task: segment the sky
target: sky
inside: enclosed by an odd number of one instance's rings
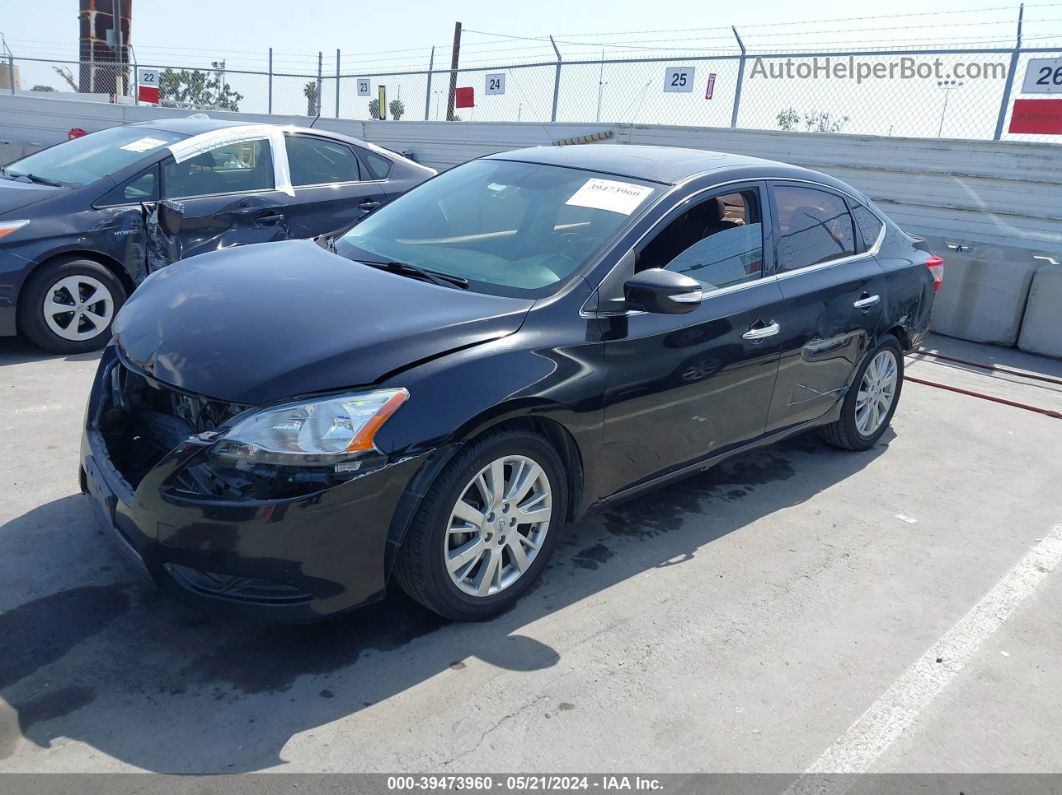
[[[233,87],[245,95],[240,110],[266,111],[268,80],[257,75],[238,75],[239,70],[265,70],[272,46],[274,70],[298,76],[274,78],[274,112],[305,113],[304,84],[317,73],[317,52],[323,52],[323,74],[335,75],[337,49],[341,51],[340,73],[370,77],[374,95],[378,84],[386,84],[389,98],[400,96],[410,107],[408,118],[434,117],[446,98],[438,76],[429,92],[425,77],[380,76],[384,73],[426,68],[432,45],[437,46],[435,66],[448,65],[454,21],[463,22],[462,64],[471,67],[553,60],[546,34],[554,34],[565,60],[667,56],[682,65],[684,55],[737,52],[729,26],[736,26],[750,50],[771,51],[816,48],[877,48],[899,44],[1011,46],[1018,4],[1007,0],[891,0],[886,4],[856,0],[823,0],[813,5],[771,0],[724,3],[699,0],[581,2],[577,0],[408,2],[371,3],[334,0],[255,0],[251,2],[133,0],[132,42],[139,64],[201,66],[223,58]],[[625,65],[565,67],[559,119],[594,120],[600,88],[603,121],[653,121],[710,125],[728,123],[736,80],[735,61],[695,63],[696,97],[663,94],[664,63],[644,68]],[[975,115],[980,126],[999,102],[1001,82],[973,80],[949,93],[930,81],[913,85],[893,81],[870,86],[831,85],[832,104],[818,99],[824,88],[810,82],[762,83],[745,111],[770,122],[791,96],[799,113],[822,112],[852,116],[848,124],[886,133],[884,120],[873,118],[872,108],[883,103],[932,105],[931,120],[919,122],[935,135],[937,110],[946,98],[953,103],[946,126],[968,125]],[[78,0],[0,0],[16,13],[0,14],[0,29],[21,70],[24,89],[37,82],[64,87],[49,64],[25,59],[76,58]],[[542,120],[550,115],[554,72],[551,66],[507,71],[506,97],[483,97],[485,72],[462,72],[462,82],[477,87],[477,107],[466,114],[472,120]],[[1062,45],[1062,0],[1034,0],[1026,5],[1026,43]],[[354,79],[340,83],[341,116],[365,118],[368,99],[357,97]],[[322,103],[326,115],[335,115],[335,80],[323,84]],[[704,100],[707,75],[716,74],[716,97]]]

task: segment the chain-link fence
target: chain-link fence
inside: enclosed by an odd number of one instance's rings
[[[225,69],[223,61],[199,68],[146,64],[85,63],[8,56],[7,73],[16,75],[5,88],[14,92],[60,74],[63,90],[95,95],[104,100],[133,102],[146,75],[157,78],[160,105],[175,108],[362,119],[486,121],[491,122],[615,122],[991,140],[1017,140],[1062,143],[1058,119],[1028,118],[1026,103],[1014,120],[1015,100],[1062,98],[1062,48],[1026,47],[843,50],[816,52],[744,52],[737,37],[735,47],[717,54],[589,60],[565,59],[557,49],[555,61],[463,66],[455,72],[441,67],[379,73],[353,73],[343,69],[339,53],[333,58],[317,57],[316,69],[294,72],[264,71]]]

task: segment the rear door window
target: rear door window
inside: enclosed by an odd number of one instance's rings
[[[788,271],[856,254],[853,220],[845,202],[840,196],[829,191],[788,185],[775,185],[773,191],[779,232],[778,243],[778,262],[781,270]]]
[[[292,186],[318,185],[331,183],[359,181],[361,177],[358,159],[351,148],[342,143],[301,135],[284,135]]]
[[[165,162],[163,168],[163,193],[166,198],[182,198],[209,195],[274,189],[273,164],[269,142],[265,140],[250,140],[223,145],[178,163],[172,157]]]

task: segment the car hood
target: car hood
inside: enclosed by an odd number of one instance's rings
[[[164,268],[145,280],[123,307],[113,325],[114,339],[127,363],[166,384],[202,396],[239,404],[260,405],[301,395],[370,384],[412,364],[518,331],[533,300],[494,296],[446,287],[382,271],[328,252],[310,241],[284,241],[239,247],[197,256]]]
[[[0,216],[7,213],[37,202],[60,194],[69,189],[40,184],[0,178]]]

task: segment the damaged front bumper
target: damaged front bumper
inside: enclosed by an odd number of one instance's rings
[[[306,621],[374,601],[385,594],[390,556],[388,550],[392,519],[407,487],[420,466],[422,456],[390,462],[331,487],[292,497],[268,500],[227,495],[195,494],[180,486],[211,444],[197,435],[186,438],[129,480],[129,464],[115,465],[112,442],[101,432],[100,419],[111,406],[109,384],[113,369],[122,366],[112,345],[106,350],[94,383],[81,448],[80,482],[106,535],[135,568],[169,594],[279,621]]]

